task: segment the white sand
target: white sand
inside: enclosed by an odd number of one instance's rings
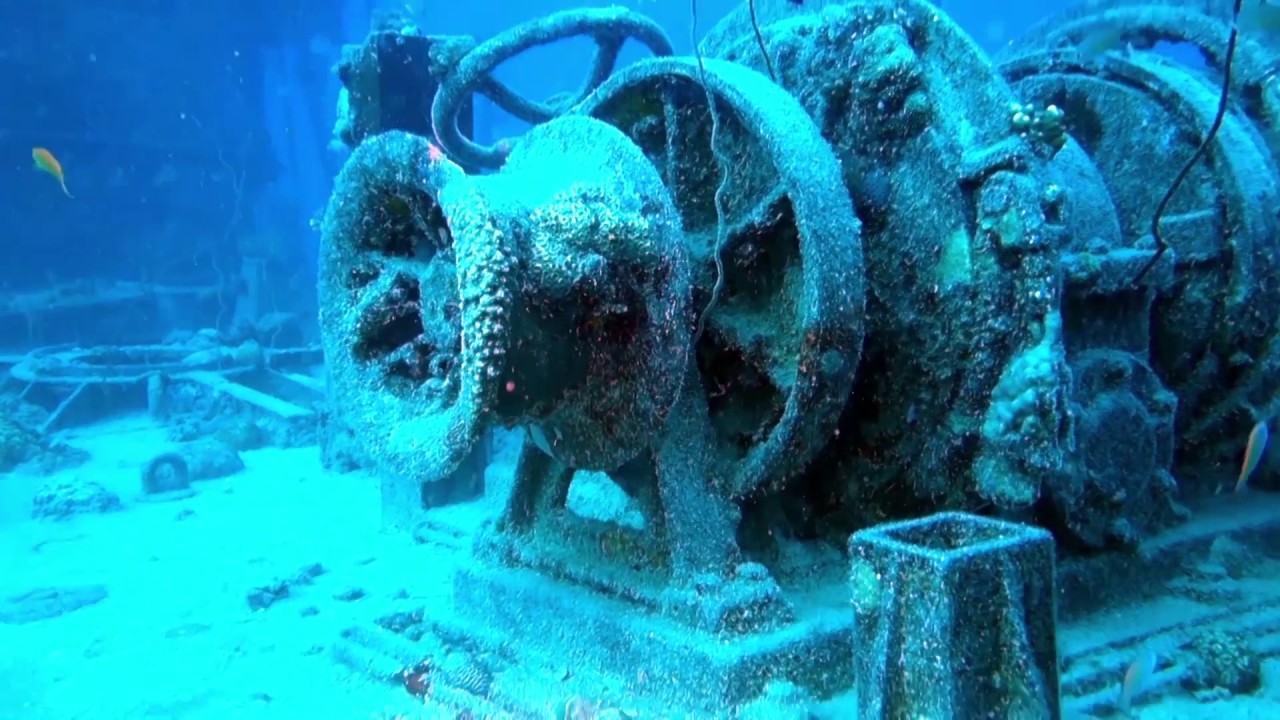
[[[0,625],[0,718],[112,719],[137,718],[380,718],[385,705],[399,711],[414,710],[414,700],[396,688],[367,680],[336,664],[328,648],[343,627],[372,621],[371,605],[424,577],[414,569],[432,566],[410,539],[381,534],[377,486],[367,474],[332,475],[321,470],[317,448],[244,452],[246,470],[232,478],[196,483],[198,493],[189,499],[160,503],[137,502],[139,465],[168,446],[162,431],[133,418],[80,432],[70,441],[93,452],[93,461],[67,474],[94,479],[120,494],[127,507],[121,512],[76,517],[66,522],[30,521],[30,496],[44,480],[0,476],[0,597],[42,586],[105,584],[110,595],[100,603],[52,619],[20,625]],[[318,561],[329,572],[262,612],[250,611],[246,592]],[[333,597],[354,586],[365,590],[367,597],[352,603]]]
[[[380,529],[379,491],[373,478],[363,473],[333,475],[321,469],[317,448],[244,452],[246,470],[230,478],[197,483],[194,497],[162,503],[138,502],[138,472],[145,461],[170,447],[163,431],[141,416],[76,431],[66,438],[94,454],[90,463],[65,474],[93,479],[119,494],[127,507],[121,512],[77,517],[63,523],[29,519],[31,495],[48,480],[0,475],[0,598],[37,587],[103,584],[110,595],[97,604],[47,620],[18,625],[0,624],[0,719],[105,720],[181,717],[185,720],[338,719],[455,717],[424,708],[400,688],[364,677],[335,662],[330,647],[344,627],[369,625],[398,596],[429,608],[443,605],[454,557]],[[1130,717],[1147,720],[1280,719],[1280,661],[1265,664],[1264,689],[1254,696],[1201,704],[1182,692],[1158,693],[1135,707]],[[297,572],[319,562],[328,572],[263,611],[252,612],[245,598],[250,589]],[[1123,614],[1090,620],[1087,631],[1104,631],[1108,621],[1121,630],[1127,621]],[[334,597],[354,587],[366,592],[361,600],[345,601]],[[830,718],[837,702],[818,710]]]

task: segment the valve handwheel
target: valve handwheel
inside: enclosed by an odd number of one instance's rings
[[[476,92],[486,96],[505,111],[530,124],[544,123],[585,99],[610,77],[616,65],[619,52],[627,39],[636,39],[658,56],[672,55],[672,46],[661,27],[644,16],[621,7],[602,9],[578,9],[556,13],[519,25],[497,35],[468,52],[441,81],[432,106],[432,123],[436,141],[449,157],[465,167],[493,169],[501,165],[507,153],[499,144],[482,145],[464,137],[457,127],[457,115],[466,97]],[[576,36],[590,36],[597,45],[586,80],[574,97],[553,103],[528,100],[494,78],[492,74],[499,65],[529,49]]]

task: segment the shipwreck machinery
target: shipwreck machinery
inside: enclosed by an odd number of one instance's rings
[[[1280,100],[1274,81],[1278,57],[1251,35],[1239,35],[1230,67],[1231,95],[1219,129],[1170,202],[1160,225],[1173,268],[1169,282],[1158,286],[1151,316],[1149,366],[1178,400],[1174,474],[1185,487],[1203,491],[1231,481],[1229,466],[1238,465],[1241,441],[1255,422],[1275,416],[1280,385],[1280,343],[1276,343],[1276,307],[1280,300],[1280,257],[1276,256],[1277,200],[1275,141]],[[1213,123],[1221,98],[1232,4],[1226,0],[1195,5],[1172,2],[1086,2],[1065,16],[1047,19],[1010,47],[998,65],[1023,100],[1062,107],[1068,131],[1084,148],[1109,187],[1122,227],[1123,245],[1109,247],[1099,244],[1088,253],[1091,264],[1136,248],[1151,249],[1151,220],[1178,162],[1191,155]],[[1206,63],[1194,66],[1148,51],[1162,42],[1194,48]],[[1123,306],[1128,290],[1114,287],[1111,291],[1088,291],[1094,308]]]
[[[510,498],[483,544],[486,556],[597,588],[709,634],[768,632],[798,620],[767,569],[744,554],[737,538],[748,496],[775,493],[831,436],[850,390],[864,335],[864,285],[859,223],[833,152],[792,96],[759,74],[732,63],[664,57],[615,74],[595,72],[584,96],[501,153],[440,130],[443,153],[421,136],[392,132],[368,138],[352,151],[326,217],[320,283],[325,344],[334,396],[350,424],[385,470],[423,482],[444,481],[494,423],[528,428]],[[603,39],[599,64],[612,65],[613,46],[628,34],[647,36],[654,51],[670,51],[657,29],[620,10],[561,13],[479,45],[442,84],[433,112],[438,128],[454,127],[455,99],[499,62],[535,42],[589,31]],[[728,663],[713,663],[714,642],[698,647],[709,662],[688,663],[672,652],[659,659],[675,693],[704,686],[709,702],[726,702],[785,646],[787,674],[805,672],[801,658],[840,651],[842,625],[829,617],[805,618],[806,632],[790,632],[778,648],[736,646]],[[733,429],[712,420],[713,382],[737,382],[700,371],[695,342],[721,336],[714,315],[732,312],[743,325],[759,327],[741,364],[756,398]],[[581,470],[605,471],[636,503],[643,520],[633,526],[580,520],[565,508],[571,480]],[[708,275],[709,247],[749,232],[761,242],[758,277],[737,278],[722,253],[723,273]],[[475,607],[499,605],[522,578],[510,570],[475,570],[459,586]],[[609,644],[583,632],[574,651],[607,666],[619,643],[632,645],[624,664],[645,664],[646,633],[621,632]],[[714,98],[721,164],[705,165],[711,151],[707,99]],[[744,145],[756,148],[752,168],[734,175],[729,164]],[[473,166],[502,166],[490,175],[467,175],[445,153]],[[657,646],[680,644],[670,627],[656,627]]]
[[[429,42],[460,49],[433,69],[432,138],[396,130],[361,137],[340,175],[324,221],[319,288],[325,350],[336,409],[385,474],[421,485],[447,482],[491,426],[522,428],[526,435],[503,510],[477,541],[479,561],[454,588],[467,605],[533,646],[555,640],[598,666],[661,674],[667,681],[645,688],[667,707],[717,707],[760,693],[767,678],[784,679],[827,695],[851,684],[846,564],[839,550],[854,531],[890,519],[960,508],[1043,525],[1072,548],[1130,546],[1179,517],[1178,495],[1212,492],[1251,425],[1275,410],[1275,177],[1261,49],[1242,44],[1248,105],[1231,104],[1219,132],[1168,206],[1161,249],[1147,230],[1161,195],[1211,126],[1217,101],[1211,76],[1145,52],[1171,25],[1136,26],[1125,10],[1097,4],[1063,21],[1068,28],[1114,23],[1133,48],[1081,57],[1086,30],[1038,31],[997,66],[940,10],[920,0],[796,3],[763,0],[738,9],[709,31],[695,57],[675,57],[661,28],[624,8],[561,12],[478,42]],[[550,103],[525,99],[492,77],[494,67],[531,47],[588,34],[598,49],[581,92]],[[1005,654],[1006,672],[1036,675],[1034,712],[1057,717],[1055,669],[1034,607],[1006,615],[1026,650]],[[627,524],[584,518],[568,509],[572,486],[586,470],[606,474],[637,511]],[[464,119],[474,92],[536,126],[521,138],[488,145],[467,138]],[[654,56],[615,71],[618,50],[631,37]],[[1226,21],[1177,10],[1205,26],[1203,45],[1215,51]],[[593,618],[569,633],[534,606]],[[955,551],[976,537],[931,539]],[[843,567],[828,584],[820,567]]]

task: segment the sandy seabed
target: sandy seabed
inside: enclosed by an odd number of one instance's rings
[[[139,469],[144,462],[171,447],[164,431],[145,417],[130,417],[72,431],[64,439],[91,452],[92,461],[65,474],[94,480],[122,497],[123,510],[55,522],[30,519],[31,496],[50,479],[0,475],[0,598],[40,588],[103,588],[105,598],[46,620],[0,624],[0,720],[115,720],[151,718],[273,720],[455,717],[454,713],[430,709],[393,685],[373,679],[336,662],[330,647],[345,627],[368,624],[384,602],[411,600],[429,611],[433,602],[446,603],[451,571],[460,560],[381,529],[377,481],[367,473],[331,474],[321,467],[318,448],[243,452],[246,469],[230,478],[195,483],[195,494],[160,503],[140,499]],[[1154,692],[1129,715],[1146,720],[1280,720],[1280,660],[1264,663],[1264,687],[1254,695],[1203,704],[1180,692]],[[318,564],[325,570],[310,584],[292,588],[289,596],[264,609],[253,610],[247,598],[254,589]],[[848,703],[826,703],[816,717],[848,716]],[[1090,619],[1090,633],[1109,622],[1126,623],[1125,613]]]

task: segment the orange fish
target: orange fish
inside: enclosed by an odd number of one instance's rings
[[[36,169],[46,172],[54,177],[59,183],[63,192],[70,198],[74,198],[67,189],[65,182],[64,174],[60,163],[49,150],[41,147],[36,147],[32,149],[32,157],[34,161]]]
[[[1245,454],[1235,488],[1235,492],[1239,492],[1245,488],[1248,480],[1258,465],[1267,445],[1269,437],[1268,423],[1264,420],[1259,422],[1254,426],[1249,434]]]
[[[1154,651],[1147,649],[1140,652],[1138,658],[1131,663],[1126,672],[1123,679],[1117,704],[1118,709],[1123,713],[1128,713],[1133,703],[1145,692],[1150,688],[1151,681],[1159,664],[1159,659]]]

